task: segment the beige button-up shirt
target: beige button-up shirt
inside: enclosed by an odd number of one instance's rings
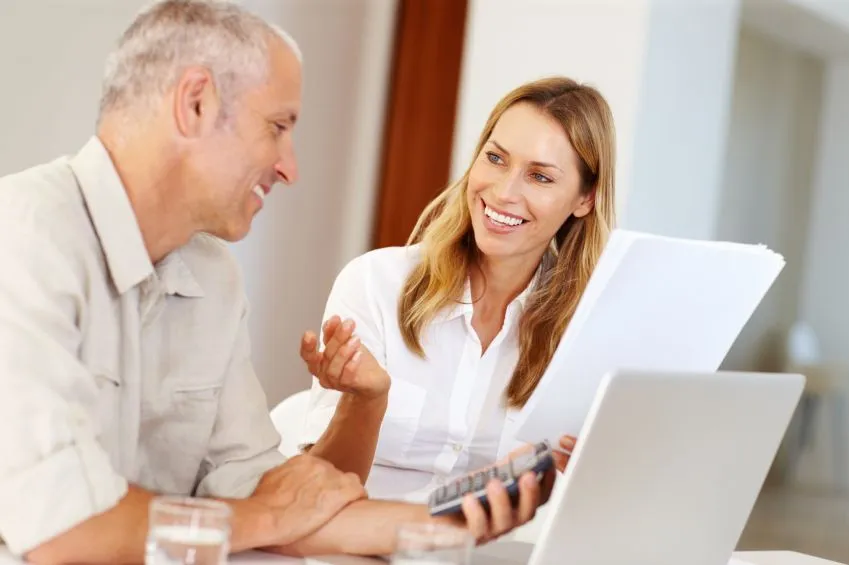
[[[128,482],[156,492],[243,498],[251,493],[263,472],[285,461],[277,450],[279,437],[270,420],[265,396],[252,368],[246,319],[247,305],[238,266],[222,242],[202,234],[152,266],[130,203],[106,149],[93,137],[74,158],[64,158],[0,179],[0,474],[0,537],[18,555],[114,505],[126,494]]]

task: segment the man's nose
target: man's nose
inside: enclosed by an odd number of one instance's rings
[[[279,160],[275,165],[275,169],[280,181],[287,185],[291,185],[298,181],[298,170],[297,159],[294,150],[290,147],[283,151]]]

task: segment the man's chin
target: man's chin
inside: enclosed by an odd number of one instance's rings
[[[228,226],[225,228],[207,231],[209,234],[229,243],[236,243],[246,238],[250,231],[251,225],[250,221],[241,226]]]

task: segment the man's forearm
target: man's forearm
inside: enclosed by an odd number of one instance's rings
[[[130,485],[129,491],[118,505],[103,513],[95,516],[35,548],[26,555],[27,561],[39,564],[88,563],[138,563],[144,561],[144,548],[147,531],[147,516],[149,503],[155,494]]]
[[[38,564],[92,563],[142,563],[144,559],[145,542],[148,529],[148,512],[150,503],[155,494],[135,486],[130,486],[128,493],[115,507],[82,523],[35,548],[25,556],[28,561]],[[227,500],[233,511],[231,542],[231,551],[239,551],[265,544],[267,540],[259,536],[268,535],[268,522],[267,513],[263,507],[250,500]]]
[[[387,395],[374,399],[361,399],[351,394],[344,394],[338,404],[333,418],[324,434],[310,450],[310,454],[327,460],[341,471],[356,473],[364,484],[367,478],[373,462],[379,433],[388,402]]]
[[[372,555],[388,555],[394,550],[395,532],[401,523],[432,522],[440,522],[462,527],[464,525],[461,518],[447,517],[431,517],[425,505],[377,500],[362,500],[350,504],[330,521],[314,533],[285,547],[270,547],[265,550],[288,555],[298,556],[335,554]]]

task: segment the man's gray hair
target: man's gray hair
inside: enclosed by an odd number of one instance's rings
[[[231,2],[216,0],[165,0],[156,3],[139,14],[122,36],[116,50],[111,53],[107,60],[100,104],[100,115],[115,109],[139,105],[148,105],[174,85],[186,67],[197,65],[209,69],[225,107],[244,89],[265,82],[269,71],[269,40],[276,35],[284,41],[300,61],[302,57],[295,41],[282,30]]]

